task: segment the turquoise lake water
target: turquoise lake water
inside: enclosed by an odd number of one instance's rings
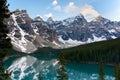
[[[56,70],[58,67],[58,61],[55,55],[53,54],[40,54],[42,55],[38,54],[40,55],[28,56],[30,55],[26,56],[22,56],[20,57],[14,56],[16,57],[11,57],[5,60],[5,66],[7,70],[12,71],[11,80],[38,80],[38,75],[41,75],[43,79],[44,80],[58,80],[56,76],[57,76],[57,74]],[[69,80],[98,80],[98,65],[96,64],[83,64],[72,62],[68,63],[65,67],[66,71],[67,70],[69,78]],[[115,80],[113,76],[113,74],[114,70],[112,66],[106,66],[104,67],[105,71],[105,80]]]

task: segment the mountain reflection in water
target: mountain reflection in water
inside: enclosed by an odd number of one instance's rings
[[[58,62],[59,62],[55,56],[53,55],[47,54],[43,54],[45,55],[28,56],[16,57],[12,57],[8,58],[5,62],[5,66],[7,70],[12,71],[11,79],[14,80],[38,80],[38,76],[41,75],[43,78],[43,80],[58,80],[56,76],[57,76],[57,74],[56,70],[58,67]],[[82,64],[73,62],[69,62],[71,63],[68,63],[65,67],[68,73],[69,79],[70,80],[98,80],[98,65],[94,64]],[[109,66],[105,66],[105,71],[106,75],[105,76],[105,80],[114,80],[113,73],[113,67]]]

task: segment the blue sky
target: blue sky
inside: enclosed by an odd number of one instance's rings
[[[46,20],[48,17],[52,17],[56,20],[63,20],[63,19],[77,15],[81,14],[80,13],[84,15],[87,20],[89,21],[93,19],[98,16],[102,16],[109,19],[113,21],[120,21],[120,0],[8,0],[9,5],[10,4],[9,8],[12,12],[13,11],[17,9],[23,9],[27,10],[28,14],[29,12],[30,17],[34,18],[38,15],[39,15],[44,19]]]

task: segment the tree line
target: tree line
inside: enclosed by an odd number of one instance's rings
[[[105,63],[110,64],[108,63],[112,64],[120,62],[120,38],[112,40],[98,42],[87,44],[79,46],[72,48],[62,50],[62,53],[64,53],[65,59],[68,60],[72,61],[85,62],[99,62],[99,59],[102,58],[102,61]]]
[[[68,77],[67,72],[64,67],[66,63],[66,61],[70,61],[85,62],[96,62],[98,63],[99,61],[100,67],[99,66],[100,73],[99,71],[100,76],[100,80],[104,80],[104,76],[103,65],[104,64],[108,63],[115,64],[115,72],[114,76],[116,77],[116,80],[120,80],[120,63],[119,65],[120,59],[120,38],[118,38],[118,39],[106,41],[98,42],[93,43],[80,46],[72,48],[67,49],[63,49],[59,51],[63,53],[61,54],[60,55],[60,59],[59,57],[60,63],[59,61],[60,67],[56,70],[58,75],[57,78],[60,80],[68,80]],[[11,40],[10,39],[7,35],[9,32],[8,28],[7,27],[5,23],[4,25],[4,19],[9,18],[11,14],[8,8],[9,4],[7,4],[7,0],[0,0],[0,80],[9,80],[9,79],[11,72],[7,72],[9,71],[5,70],[4,65],[4,61],[3,61],[6,56],[7,56],[8,52],[9,49],[12,48]],[[39,78],[41,80],[42,80],[40,76]]]

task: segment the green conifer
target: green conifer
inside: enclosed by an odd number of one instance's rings
[[[8,5],[6,0],[0,0],[0,49],[4,49],[11,48],[12,47],[10,38],[8,38],[7,33],[8,35],[9,31],[6,25],[5,23],[4,25],[4,19],[11,17],[10,16],[10,12],[8,8],[9,5]]]
[[[6,56],[8,52],[7,53],[7,49],[11,48],[12,47],[10,38],[6,35],[10,32],[9,31],[5,23],[4,22],[5,19],[10,17],[10,12],[8,8],[9,4],[7,4],[7,0],[0,0],[0,80],[8,80],[11,73],[9,73],[9,72],[5,70],[3,60]]]
[[[115,80],[120,80],[120,64],[115,64],[115,68],[114,72]]]
[[[57,76],[58,80],[68,80],[68,74],[66,68],[65,70],[65,66],[67,62],[64,57],[64,55],[65,54],[61,53],[59,59],[58,58],[59,62],[59,66],[57,70],[56,69],[57,73]]]
[[[102,60],[102,58],[100,58],[99,63],[99,80],[105,80],[104,77],[104,66]]]

